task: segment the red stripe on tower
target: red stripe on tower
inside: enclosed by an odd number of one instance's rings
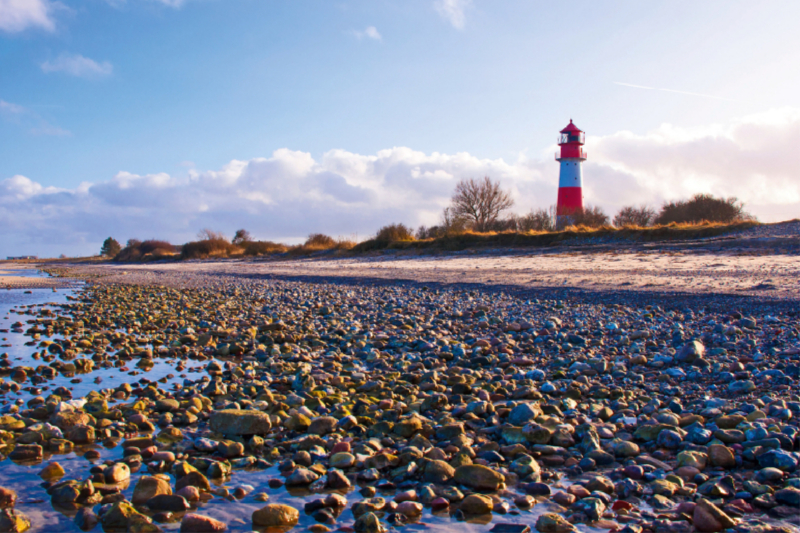
[[[585,141],[584,132],[575,126],[571,119],[569,125],[561,131],[558,141],[560,152],[556,154],[556,160],[560,162],[560,173],[558,198],[556,211],[557,219],[557,227],[561,228],[570,225],[575,214],[583,210],[582,175],[582,162],[586,160],[586,153],[583,148]]]

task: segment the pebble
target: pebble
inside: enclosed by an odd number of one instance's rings
[[[633,306],[612,297],[606,304],[529,299],[477,291],[403,286],[356,286],[265,280],[213,280],[185,286],[91,283],[63,306],[19,327],[35,340],[44,363],[39,369],[8,362],[0,374],[44,382],[60,373],[105,368],[145,369],[171,363],[184,381],[103,380],[108,387],[74,399],[66,388],[55,388],[0,415],[4,454],[21,465],[40,464],[47,451],[49,464],[38,467],[52,505],[76,511],[76,524],[145,532],[160,528],[136,506],[158,513],[158,522],[180,521],[180,532],[222,532],[227,524],[205,515],[202,507],[212,498],[216,509],[261,503],[251,516],[238,517],[237,528],[308,527],[377,533],[415,521],[452,520],[516,513],[543,505],[534,527],[541,532],[572,532],[580,523],[621,531],[681,532],[685,531],[758,530],[762,514],[784,521],[799,504],[800,332],[796,313]],[[89,444],[119,449],[114,463],[95,450],[76,471],[65,472],[55,458]],[[15,493],[0,487],[1,520],[25,522],[14,510]],[[304,513],[281,502],[288,489],[305,503]],[[11,399],[16,392],[10,381],[0,381],[0,393]],[[268,475],[243,478],[241,472],[273,467]],[[125,500],[127,483],[133,484],[132,505]]]

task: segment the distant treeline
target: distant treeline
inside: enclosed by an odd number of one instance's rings
[[[194,259],[273,255],[277,254],[302,255],[323,251],[366,251],[384,248],[400,243],[461,243],[461,245],[518,242],[510,239],[514,236],[524,237],[525,242],[551,243],[565,235],[600,230],[605,232],[625,230],[629,233],[636,232],[662,238],[671,235],[658,229],[671,229],[674,236],[692,234],[694,226],[714,227],[715,232],[721,231],[720,226],[755,221],[754,217],[744,211],[744,205],[736,198],[718,198],[705,194],[697,194],[689,199],[665,203],[657,210],[647,205],[622,207],[612,220],[600,207],[590,206],[561,219],[561,228],[554,208],[533,210],[524,216],[507,212],[514,206],[510,194],[486,176],[483,180],[464,180],[457,185],[450,205],[443,210],[439,224],[430,227],[422,226],[415,230],[400,222],[381,227],[372,238],[359,243],[349,239],[335,238],[322,234],[313,234],[301,245],[289,245],[268,241],[255,240],[247,230],[241,229],[230,240],[220,232],[204,229],[198,235],[198,240],[179,245],[156,239],[144,240],[130,239],[124,247],[110,236],[103,244],[100,254],[120,262],[132,262],[165,259]]]

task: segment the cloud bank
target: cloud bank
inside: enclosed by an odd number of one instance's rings
[[[55,30],[55,23],[52,17],[53,4],[46,0],[0,0],[0,31],[11,33],[15,33],[23,31],[29,28],[36,27],[51,31]]]
[[[459,179],[489,175],[511,190],[519,213],[553,204],[556,200],[558,164],[552,160],[553,146],[540,157],[520,157],[515,161],[483,159],[467,153],[425,153],[398,146],[369,156],[338,149],[316,158],[305,152],[279,148],[269,157],[232,161],[218,170],[190,171],[186,175],[120,173],[107,180],[83,184],[73,189],[50,188],[19,174],[0,182],[0,222],[6,230],[0,238],[0,254],[34,253],[44,255],[96,253],[103,239],[110,235],[124,242],[127,238],[165,238],[177,243],[192,239],[204,226],[230,234],[243,226],[261,239],[298,241],[314,231],[333,235],[367,237],[382,225],[397,221],[414,226],[435,223]],[[622,205],[648,203],[652,205],[701,192],[744,200],[748,209],[766,222],[800,217],[800,172],[792,154],[800,141],[800,109],[783,109],[746,117],[728,124],[691,129],[666,125],[642,135],[626,132],[586,139],[589,157],[584,170],[586,200],[613,215]]]
[[[113,73],[113,65],[107,61],[99,63],[91,59],[78,54],[61,53],[54,61],[46,61],[40,65],[44,73],[61,72],[77,77],[90,78],[110,76]]]

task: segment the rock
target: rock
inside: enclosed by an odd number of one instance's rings
[[[576,530],[573,525],[560,515],[553,513],[546,513],[539,516],[535,526],[537,531],[541,533],[570,533]]]
[[[397,507],[396,512],[401,514],[407,517],[413,518],[421,516],[423,509],[423,505],[417,502],[411,501],[402,501]]]
[[[537,404],[530,403],[526,403],[522,403],[513,408],[508,416],[508,422],[513,425],[518,426],[523,426],[536,417],[543,413]]]
[[[488,496],[477,494],[472,494],[463,499],[459,507],[465,514],[475,515],[490,514],[493,508],[493,500]]]
[[[797,468],[798,464],[798,460],[792,453],[781,450],[770,450],[758,456],[758,464],[763,468],[776,468],[785,472],[794,472]]]
[[[352,467],[355,463],[355,457],[351,453],[345,452],[340,452],[332,455],[329,460],[329,464],[331,468],[348,468]]]
[[[460,467],[455,470],[454,479],[456,483],[464,485],[474,489],[483,490],[496,490],[503,486],[505,481],[504,476],[488,467],[481,465],[466,465]]]
[[[39,472],[39,476],[46,481],[52,481],[62,477],[65,475],[65,471],[61,465],[57,462],[52,462]]]
[[[708,453],[709,461],[712,466],[717,466],[727,468],[732,468],[736,466],[735,456],[732,450],[725,445],[717,444],[713,444],[708,447]]]
[[[701,497],[695,506],[692,519],[696,530],[702,533],[714,533],[735,526],[735,521],[731,519],[728,515],[709,501]]]
[[[153,511],[185,512],[190,509],[190,504],[186,499],[179,495],[163,494],[159,494],[147,500],[146,503],[147,507]]]
[[[252,517],[252,522],[255,527],[289,527],[297,525],[299,518],[299,511],[295,508],[287,505],[279,504],[269,504],[253,512]]]
[[[199,472],[193,471],[177,479],[175,489],[179,493],[185,486],[192,486],[196,487],[203,492],[210,492],[211,489],[210,484],[206,476]]]
[[[334,431],[336,427],[337,421],[335,418],[328,416],[321,416],[313,419],[308,427],[307,433],[323,436],[328,434]]]
[[[146,530],[146,525],[152,525],[152,520],[148,517],[135,510],[131,504],[125,501],[118,501],[101,516],[100,520],[104,530],[108,531],[121,530],[131,530],[130,525],[135,522],[140,530]]]
[[[105,481],[110,484],[123,482],[130,478],[130,467],[124,463],[116,463],[105,469],[104,474]]]
[[[776,501],[780,504],[800,508],[800,491],[796,488],[790,487],[776,491],[774,495]]]
[[[286,479],[286,486],[297,486],[308,485],[319,479],[320,476],[314,472],[305,468],[296,468]]]
[[[95,435],[95,430],[93,427],[86,424],[76,424],[66,430],[65,434],[67,439],[76,444],[90,444],[94,442],[96,438]]]
[[[223,440],[218,443],[218,450],[223,457],[228,458],[233,458],[242,456],[245,451],[244,443],[227,440]]]
[[[683,451],[678,454],[677,459],[678,466],[690,466],[701,470],[705,468],[708,460],[708,456],[702,452],[688,451]]]
[[[89,508],[84,507],[84,508],[79,509],[74,518],[74,522],[77,527],[83,531],[90,531],[96,526],[99,520],[96,514]]]
[[[210,426],[213,431],[225,435],[242,436],[261,435],[265,435],[269,433],[271,429],[271,422],[268,414],[260,411],[252,410],[230,409],[225,409],[212,412],[210,419]]]
[[[200,497],[200,490],[195,486],[189,485],[185,486],[176,492],[176,494],[183,497],[190,502],[194,502],[199,501]]]
[[[0,509],[13,508],[15,504],[17,499],[17,495],[15,491],[4,487],[0,487]]]
[[[614,454],[619,457],[634,457],[640,454],[640,447],[636,443],[629,441],[621,441],[614,446]]]
[[[522,434],[529,443],[544,445],[549,443],[553,436],[553,431],[547,427],[537,424],[528,424],[523,427]]]
[[[149,476],[142,476],[137,482],[134,488],[132,499],[132,503],[137,504],[143,504],[152,498],[159,495],[172,495],[172,490],[169,481],[159,477]]]
[[[422,420],[415,416],[411,417],[407,418],[400,421],[394,426],[393,431],[395,434],[402,438],[410,438],[423,428]]]
[[[371,512],[367,512],[357,518],[353,527],[356,533],[384,533],[386,530],[381,524],[377,516]]]
[[[18,511],[6,508],[1,510],[0,511],[0,533],[22,533],[28,530],[31,526],[31,521],[26,515]]]
[[[84,412],[78,411],[62,411],[55,414],[52,419],[53,424],[62,430],[67,430],[72,427],[78,425],[83,425],[88,426],[92,424],[92,417]]]
[[[283,422],[283,426],[287,429],[291,431],[302,432],[307,430],[311,422],[311,420],[306,416],[302,414],[298,413],[294,413],[287,419]]]
[[[722,531],[722,525],[706,508],[699,505],[695,505],[694,512],[692,515],[692,521],[696,530],[702,533],[713,533],[718,531]]]
[[[180,533],[223,533],[226,529],[226,524],[218,520],[202,515],[194,513],[190,513],[185,515],[181,521],[180,529]]]
[[[453,478],[455,474],[455,469],[445,461],[439,460],[433,460],[435,461],[430,461],[425,465],[424,476],[425,481],[438,484],[444,484]]]
[[[704,345],[699,340],[695,340],[683,346],[676,356],[677,360],[682,362],[691,363],[696,359],[703,356],[705,349]]]
[[[20,462],[25,462],[40,461],[43,456],[43,451],[42,446],[34,444],[30,445],[24,445],[18,444],[8,456],[9,459]]]
[[[326,488],[332,489],[336,490],[347,489],[351,486],[351,482],[345,475],[342,471],[336,469],[332,469],[327,472],[326,485],[325,483]]]

